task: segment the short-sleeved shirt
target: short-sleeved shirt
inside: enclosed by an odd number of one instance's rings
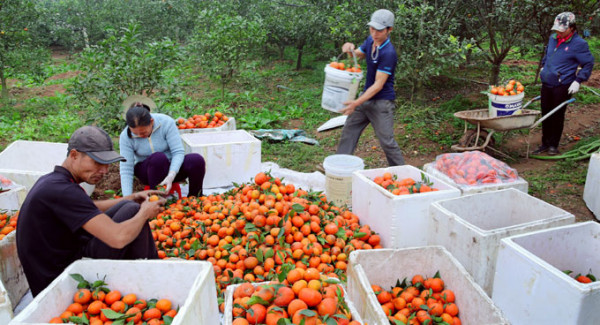
[[[395,71],[397,63],[397,54],[395,49],[391,43],[389,37],[373,54],[372,47],[374,42],[371,36],[369,36],[359,48],[360,51],[365,54],[367,65],[367,70],[366,81],[364,90],[365,90],[374,84],[377,71],[385,73],[389,75],[382,89],[370,99],[374,100],[381,99],[393,100],[396,98],[394,88]]]
[[[18,255],[31,290],[34,296],[48,286],[70,264],[83,256],[83,249],[92,236],[82,228],[85,223],[102,213],[79,184],[77,184],[69,171],[61,166],[56,166],[52,173],[42,176],[34,185],[29,192],[19,212],[16,235]]]

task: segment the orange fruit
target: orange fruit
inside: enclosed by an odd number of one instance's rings
[[[92,296],[90,290],[86,289],[79,289],[74,295],[73,300],[74,302],[82,304],[82,305],[87,303],[91,300]]]
[[[170,300],[166,299],[161,299],[157,301],[155,307],[164,313],[165,312],[167,312],[172,309],[171,308],[172,304]]]
[[[309,288],[302,288],[298,294],[298,298],[305,302],[309,307],[313,307],[318,305],[321,301],[322,297],[321,293],[316,290]]]

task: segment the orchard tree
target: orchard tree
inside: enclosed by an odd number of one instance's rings
[[[528,2],[537,0],[468,0],[463,2],[470,10],[463,21],[465,28],[469,29],[469,35],[475,36],[475,45],[479,48],[486,59],[491,65],[490,78],[489,82],[492,84],[497,84],[499,78],[500,66],[511,50],[515,46],[523,44],[522,40],[527,30],[525,26],[531,22],[535,15],[530,9]]]
[[[98,121],[102,126],[111,131],[118,131],[122,126],[122,111],[121,104],[124,99],[133,94],[138,94],[150,96],[157,93],[172,94],[178,90],[176,83],[171,83],[164,73],[169,69],[179,68],[182,61],[182,52],[179,46],[168,39],[147,43],[141,40],[139,26],[135,24],[131,24],[126,28],[119,30],[107,30],[109,37],[96,45],[84,50],[78,58],[83,73],[79,75],[70,90],[85,107],[90,107],[87,111],[89,119]]]
[[[228,10],[228,4],[221,4],[213,3],[215,6],[201,10],[198,17],[198,26],[191,44],[191,54],[196,55],[200,65],[200,69],[206,73],[209,77],[221,81],[222,93],[224,97],[226,84],[232,80],[247,61],[252,54],[256,53],[255,48],[261,46],[265,40],[266,32],[262,25],[260,17],[256,16],[246,17],[237,14],[233,11]]]
[[[30,0],[2,0],[0,3],[0,82],[2,87],[1,98],[8,98],[7,69],[20,70],[25,70],[41,58],[33,53],[42,54],[38,50],[34,42],[34,38],[31,34],[31,29],[38,17],[34,1]]]

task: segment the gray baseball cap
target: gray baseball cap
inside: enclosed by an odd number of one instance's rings
[[[558,14],[554,21],[554,26],[553,24],[552,30],[555,30],[559,32],[563,32],[567,30],[574,22],[575,24],[575,15],[571,12],[565,12]]]
[[[394,14],[390,11],[386,9],[379,9],[372,14],[371,19],[368,25],[378,30],[382,30],[388,27],[393,27],[394,21]]]
[[[95,126],[83,126],[75,131],[71,136],[68,142],[68,152],[73,149],[85,153],[97,162],[101,164],[110,164],[119,161],[126,161],[125,158],[114,151],[112,141],[109,135],[103,130]]]

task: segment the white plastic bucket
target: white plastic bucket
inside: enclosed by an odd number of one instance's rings
[[[490,117],[506,116],[511,115],[517,115],[522,113],[522,104],[525,93],[521,92],[520,94],[509,96],[505,96],[489,94],[490,104]]]
[[[362,159],[356,156],[343,154],[337,154],[326,157],[323,163],[326,175],[325,188],[325,193],[329,201],[331,201],[338,206],[342,206],[344,205],[351,206],[352,200],[352,173],[355,171],[364,169],[364,164]]]
[[[328,65],[324,68],[325,74],[325,79],[322,97],[322,108],[338,113],[344,107],[343,103],[349,100],[355,99],[358,91],[359,84],[363,76],[362,72],[350,72],[333,68]]]

